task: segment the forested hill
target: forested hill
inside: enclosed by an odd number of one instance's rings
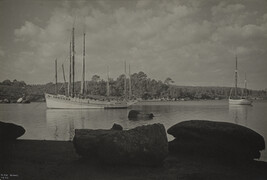
[[[191,100],[198,99],[223,99],[228,98],[232,87],[207,87],[185,86],[181,86],[173,85],[174,83],[171,78],[168,77],[164,82],[157,80],[146,77],[148,76],[143,72],[131,74],[131,83],[132,95],[134,98],[151,99],[180,100],[179,99]],[[24,82],[15,80],[11,81],[10,80],[6,80],[0,83],[0,100],[8,99],[9,100],[15,102],[18,98],[22,97],[31,101],[44,101],[44,93],[55,93],[55,84],[50,82],[50,83],[39,85],[28,85]],[[90,81],[86,81],[86,94],[92,96],[106,96],[107,88],[107,81],[104,81],[99,75],[94,75]],[[120,97],[124,96],[124,75],[120,75],[118,78],[109,80],[110,90],[110,96],[116,97]],[[266,91],[248,90],[248,93],[254,98],[262,98],[266,99],[267,95]],[[60,94],[65,94],[67,91],[67,84],[60,83],[59,82],[57,86]],[[75,94],[79,94],[80,90],[80,86],[81,82],[77,81],[75,84]],[[129,78],[127,78],[127,90],[129,90]],[[241,95],[244,89],[238,89],[238,93]]]

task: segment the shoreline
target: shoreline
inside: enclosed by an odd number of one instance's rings
[[[254,160],[248,163],[219,160],[201,157],[195,157],[188,155],[183,155],[176,157],[169,155],[164,161],[161,167],[128,166],[110,166],[102,164],[96,159],[85,160],[81,158],[76,154],[72,141],[59,141],[37,140],[22,140],[20,139],[8,145],[2,146],[1,154],[4,159],[1,169],[1,179],[3,175],[7,175],[9,179],[60,179],[64,180],[75,179],[267,179],[267,162]]]
[[[182,99],[171,100],[173,99],[166,100],[168,99],[153,99],[143,100],[139,100],[138,103],[155,102],[155,103],[160,102],[194,102],[217,101],[227,101],[228,99],[229,98],[213,99],[194,99],[180,98]],[[18,102],[10,100],[8,101],[10,102],[4,102],[3,99],[0,103],[1,104],[22,104],[39,103],[44,103],[47,101],[43,100],[35,101],[25,102],[21,103],[23,102]],[[252,98],[253,102],[255,101],[259,102],[263,101],[267,101],[267,99],[261,98]]]

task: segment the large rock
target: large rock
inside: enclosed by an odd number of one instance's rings
[[[184,153],[196,155],[202,155],[216,157],[226,158],[249,159],[260,158],[260,150],[265,149],[265,145],[264,138],[260,135],[254,131],[248,128],[235,124],[224,122],[217,122],[201,120],[193,120],[189,121],[185,121],[177,124],[169,128],[167,132],[175,137],[174,141],[169,142],[169,152],[178,154]]]
[[[121,131],[123,129],[121,125],[114,123],[111,129],[104,130],[104,129],[93,130],[91,129],[75,129],[75,135],[73,141],[73,143],[77,153],[82,156],[85,157],[89,158],[97,156],[98,152],[98,148],[101,143],[103,136],[109,135],[117,131]]]
[[[21,126],[16,125],[11,123],[5,123],[0,121],[0,141],[11,141],[15,140],[19,137],[23,135],[25,133],[25,129]]]
[[[98,154],[98,150],[104,136],[108,136],[113,133],[117,131],[115,130],[106,130],[100,129],[96,130],[88,129],[75,129],[75,135],[73,139],[73,143],[77,153],[82,156],[86,158],[96,157]]]
[[[107,164],[123,164],[152,166],[161,164],[168,153],[168,145],[166,133],[164,126],[161,124],[154,124],[152,125],[142,126],[134,128],[135,129],[117,131],[115,130],[85,130],[83,129],[75,130],[74,145],[77,153],[84,157],[97,157],[101,161]]]
[[[164,159],[167,155],[168,151],[168,145],[167,138],[164,126],[161,124],[152,124],[154,125],[141,126],[127,131],[123,131],[111,134],[109,136],[105,136],[99,150],[99,155],[104,162],[110,164],[125,164],[148,165],[160,165]]]
[[[153,113],[147,113],[135,110],[131,110],[128,114],[128,119],[131,120],[148,120],[153,119],[154,116]]]

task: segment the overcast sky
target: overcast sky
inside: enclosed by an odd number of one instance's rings
[[[143,71],[151,78],[164,81],[167,77],[171,77],[177,85],[204,86],[233,86],[234,76],[235,54],[238,58],[239,78],[239,86],[243,86],[245,72],[247,75],[248,87],[252,89],[267,89],[267,0],[176,0],[172,1],[148,0],[105,0],[77,1],[53,0],[44,1],[38,0],[0,0],[0,81],[7,79],[23,80],[29,84],[54,82],[54,60],[58,58],[58,65],[59,81],[63,81],[61,66],[63,62],[67,73],[69,67],[68,60],[71,29],[74,23],[76,44],[76,80],[80,80],[81,76],[82,48],[82,42],[83,32],[86,31],[86,78],[91,79],[92,75],[97,74],[106,80],[107,66],[109,66],[110,76],[115,78],[124,72],[124,60],[131,65],[131,73]]]

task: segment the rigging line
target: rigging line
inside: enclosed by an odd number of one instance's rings
[[[84,15],[83,20],[83,31],[85,34],[86,30],[86,20],[84,19],[86,19]]]
[[[62,64],[64,64],[68,59],[69,61],[69,55],[66,55],[65,59]]]
[[[59,90],[57,91],[60,91],[64,85],[64,84],[63,82]]]
[[[73,26],[71,27],[75,27],[75,24],[77,16],[75,15],[73,23]]]

